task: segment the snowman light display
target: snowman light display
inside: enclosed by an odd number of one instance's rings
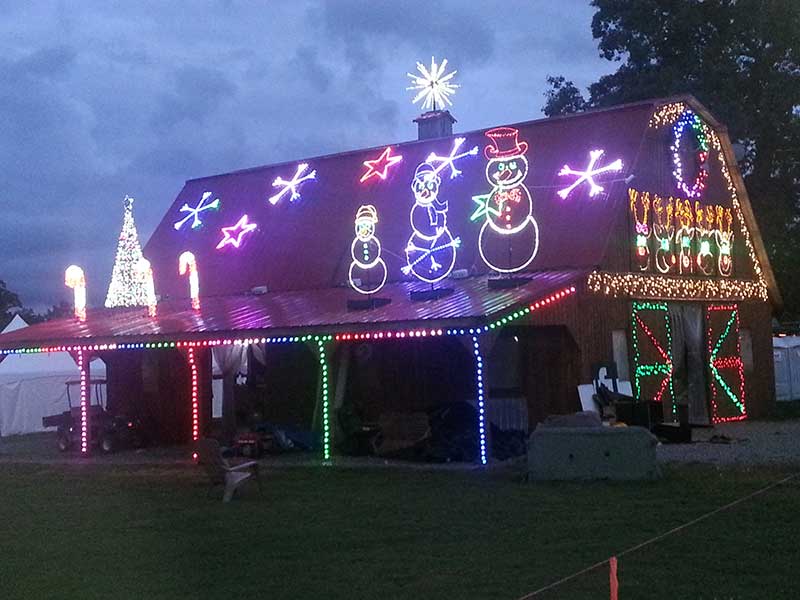
[[[530,193],[523,183],[528,173],[528,164],[525,154],[528,148],[527,142],[518,140],[518,130],[510,127],[500,127],[485,132],[491,143],[483,149],[488,162],[486,168],[486,177],[493,189],[487,194],[473,197],[478,206],[470,218],[474,221],[483,216],[485,220],[479,235],[479,251],[485,263],[496,272],[512,273],[523,269],[531,263],[538,250],[538,225],[532,214],[532,201]]]
[[[355,221],[355,237],[351,246],[351,253],[352,261],[349,268],[349,281],[352,288],[359,293],[367,295],[379,291],[383,286],[387,277],[387,267],[381,256],[381,243],[375,235],[375,227],[378,221],[377,211],[373,205],[362,205],[357,211]]]
[[[460,244],[460,237],[453,238],[447,226],[448,201],[438,199],[441,180],[438,174],[438,169],[428,162],[423,162],[417,166],[411,186],[415,201],[410,214],[410,219],[413,232],[409,238],[405,250],[407,265],[401,269],[404,274],[410,274],[427,283],[435,283],[447,277],[455,265],[456,251]]]

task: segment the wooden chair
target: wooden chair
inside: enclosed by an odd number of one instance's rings
[[[248,480],[252,479],[256,481],[261,493],[261,486],[259,476],[259,466],[257,461],[253,461],[232,465],[222,456],[221,447],[217,440],[205,438],[198,441],[196,447],[198,458],[198,464],[204,468],[209,480],[208,496],[218,484],[224,486],[223,502],[228,502],[232,499],[237,488]]]

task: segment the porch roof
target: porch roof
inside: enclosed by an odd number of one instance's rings
[[[417,282],[399,282],[386,285],[378,295],[391,300],[388,304],[367,310],[349,310],[347,300],[358,296],[350,288],[341,287],[312,290],[272,292],[260,295],[216,296],[202,298],[200,310],[193,310],[187,299],[168,299],[159,303],[156,317],[149,317],[145,308],[89,309],[85,323],[72,318],[57,319],[0,335],[0,350],[77,345],[127,344],[250,337],[371,332],[389,329],[411,329],[419,327],[458,328],[478,327],[521,307],[586,279],[587,270],[554,270],[525,273],[526,283],[513,288],[490,289],[487,276],[476,276],[460,280],[447,280],[439,286],[453,289],[452,294],[433,300],[409,302],[409,292],[429,289],[428,285]]]

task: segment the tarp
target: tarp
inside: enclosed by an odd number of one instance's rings
[[[78,380],[80,371],[69,353],[42,353],[37,354],[8,355],[0,365],[0,436],[6,436],[44,431],[42,424],[42,417],[67,410],[67,382]],[[105,379],[105,364],[98,359],[91,362],[91,380]],[[14,319],[8,324],[3,333],[28,327],[20,315],[15,315]],[[72,385],[70,392],[74,403],[79,397],[78,385]],[[105,398],[105,385],[100,385],[99,390],[93,385],[93,399],[95,393],[99,392],[101,398]]]

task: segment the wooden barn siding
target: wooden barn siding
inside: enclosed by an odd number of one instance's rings
[[[577,295],[570,297],[550,307],[539,310],[531,315],[529,324],[533,326],[565,325],[578,346],[580,354],[580,383],[590,383],[592,379],[591,366],[597,363],[613,360],[612,330],[629,330],[629,310],[627,301],[580,291]]]
[[[752,338],[753,370],[745,372],[746,392],[746,405],[749,417],[765,417],[773,410],[775,402],[775,388],[771,322],[772,316],[771,304],[760,302],[740,302],[739,306],[740,312],[740,329],[749,329]]]

